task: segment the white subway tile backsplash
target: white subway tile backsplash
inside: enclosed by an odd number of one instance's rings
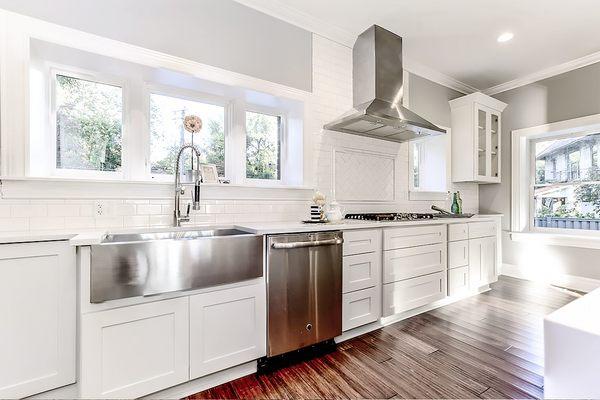
[[[79,216],[80,212],[80,206],[75,204],[49,204],[47,207],[47,215],[50,217],[56,217]]]
[[[161,214],[162,210],[162,209],[161,205],[155,204],[139,204],[135,207],[137,207],[137,214],[140,215],[157,215]]]
[[[132,204],[116,204],[118,205],[113,205],[111,212],[112,215],[119,216],[131,216],[136,214],[136,205]]]
[[[149,216],[141,215],[142,216],[139,215],[135,216],[125,216],[124,219],[124,226],[127,227],[146,227],[150,226],[150,218]]]
[[[0,218],[0,231],[5,232],[29,231],[29,218],[15,218],[12,217],[8,218]]]
[[[94,218],[90,217],[83,217],[65,217],[65,229],[89,229],[95,227],[95,222]]]
[[[102,216],[104,217],[96,217],[95,220],[95,227],[98,228],[122,228],[124,224],[123,223],[123,217],[121,216],[112,217],[108,217]]]
[[[40,217],[47,216],[47,206],[43,204],[25,204],[21,205],[11,205],[11,217]]]
[[[65,228],[65,217],[37,217],[35,218],[30,218],[29,225],[29,229],[33,231],[34,230],[44,230],[61,229]]]

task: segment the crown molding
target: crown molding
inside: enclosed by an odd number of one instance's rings
[[[356,39],[355,35],[324,20],[318,18],[286,5],[276,0],[235,0],[236,2],[286,22],[322,36],[348,47],[352,47]]]
[[[491,87],[483,91],[483,93],[491,96],[500,93],[520,87],[533,83],[583,67],[600,62],[600,52],[597,52],[557,65],[550,67],[522,77]]]
[[[404,69],[411,73],[439,84],[446,87],[467,95],[473,93],[481,91],[474,87],[455,79],[436,70],[419,63],[407,57],[404,57],[403,62]]]

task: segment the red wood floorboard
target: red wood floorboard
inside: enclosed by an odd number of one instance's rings
[[[193,395],[189,399],[286,399],[433,398],[495,399],[504,398],[543,398],[543,316],[575,299],[567,292],[508,277],[501,277],[489,292],[422,314],[355,338],[340,344],[335,352],[263,375],[253,374]]]

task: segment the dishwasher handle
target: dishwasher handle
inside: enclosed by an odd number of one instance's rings
[[[321,246],[334,245],[339,245],[343,244],[343,238],[336,238],[334,239],[319,240],[311,241],[299,242],[277,243],[273,243],[272,246],[273,249],[293,249],[300,248]]]

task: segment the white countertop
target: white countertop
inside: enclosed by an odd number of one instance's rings
[[[596,289],[580,298],[558,309],[550,314],[545,318],[547,322],[558,324],[573,329],[589,333],[595,335],[600,335],[600,314],[598,311],[600,308],[600,289]]]
[[[233,225],[235,228],[255,234],[277,234],[303,232],[383,228],[399,226],[429,225],[459,223],[487,220],[501,217],[501,214],[483,214],[468,218],[438,218],[430,220],[381,222],[371,221],[345,220],[339,223],[308,224],[297,221],[277,222],[253,222]],[[166,231],[173,231],[173,227],[163,227],[161,228],[123,229],[111,230],[104,229],[79,231],[73,230],[62,230],[27,232],[12,232],[0,233],[0,244],[64,240],[70,240],[71,245],[80,246],[98,244],[107,233],[132,233]],[[198,229],[206,229],[206,226],[192,226],[188,225],[177,229],[183,230]]]

